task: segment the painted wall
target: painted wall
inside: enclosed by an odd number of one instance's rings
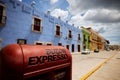
[[[89,49],[90,49],[90,41],[89,43],[90,37],[90,33],[84,29],[82,29],[82,50]]]
[[[43,42],[45,45],[48,42],[52,43],[54,45],[58,45],[58,43],[62,43],[62,45],[66,47],[66,45],[70,45],[70,50],[71,52],[72,44],[74,44],[75,50],[74,52],[76,52],[78,51],[77,46],[79,43],[81,46],[81,41],[78,41],[78,33],[80,33],[82,40],[82,33],[80,29],[76,28],[75,27],[70,25],[65,22],[64,22],[59,19],[53,17],[48,14],[43,13],[39,11],[40,10],[36,8],[21,2],[14,0],[0,0],[0,3],[4,4],[6,7],[6,13],[5,13],[7,18],[6,21],[6,25],[4,26],[0,26],[0,38],[2,42],[1,44],[1,48],[9,44],[15,44],[17,43],[17,39],[25,39],[27,40],[27,44],[34,44],[36,40],[37,41]],[[34,16],[38,17],[42,19],[42,33],[37,33],[32,31],[32,22],[33,16]],[[60,25],[61,29],[62,36],[60,37],[56,37],[55,35],[56,25]],[[72,39],[69,40],[68,37],[68,30],[71,30],[72,32]]]

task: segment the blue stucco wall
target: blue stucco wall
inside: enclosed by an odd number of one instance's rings
[[[9,44],[15,44],[17,43],[17,39],[25,39],[27,40],[27,44],[34,44],[35,41],[40,41],[44,43],[49,42],[50,42],[54,45],[58,45],[58,43],[62,43],[63,46],[70,45],[70,52],[71,50],[71,45],[74,44],[75,46],[75,52],[77,52],[78,51],[77,46],[79,43],[81,46],[81,41],[78,41],[78,34],[79,32],[82,37],[82,33],[81,30],[76,28],[76,27],[70,25],[65,22],[64,22],[59,19],[53,17],[48,14],[43,13],[39,11],[40,10],[36,8],[21,2],[14,0],[0,0],[0,2],[4,3],[4,4],[6,7],[6,17],[7,15],[6,25],[4,26],[0,26],[0,39],[2,39],[2,43],[1,48]],[[32,31],[32,20],[33,16],[36,16],[42,19],[42,33],[37,33]],[[62,36],[59,38],[55,36],[56,25],[58,24],[59,26],[60,24]],[[72,39],[70,40],[66,37],[68,37],[68,30],[71,30],[72,32]]]

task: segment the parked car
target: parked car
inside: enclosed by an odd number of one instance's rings
[[[106,51],[110,51],[109,47]]]
[[[90,50],[88,49],[86,49],[82,51],[81,54],[90,54]]]
[[[98,53],[99,51],[99,49],[94,49],[94,52]]]

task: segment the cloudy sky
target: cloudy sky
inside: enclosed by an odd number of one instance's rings
[[[102,36],[106,39],[110,41],[110,44],[120,44],[120,0],[22,0],[24,2],[31,4],[32,1],[33,1],[37,4],[34,6],[38,7],[39,10],[43,12],[51,11],[51,15],[55,17],[61,16],[61,19],[64,21],[68,20],[69,22],[69,24],[73,24],[77,27],[78,26],[91,27],[96,31]]]

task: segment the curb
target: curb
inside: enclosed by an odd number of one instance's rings
[[[93,69],[81,78],[80,80],[85,80],[96,71],[101,67],[108,61],[113,57],[117,54],[115,54],[113,55],[112,56],[108,58],[100,64]]]

